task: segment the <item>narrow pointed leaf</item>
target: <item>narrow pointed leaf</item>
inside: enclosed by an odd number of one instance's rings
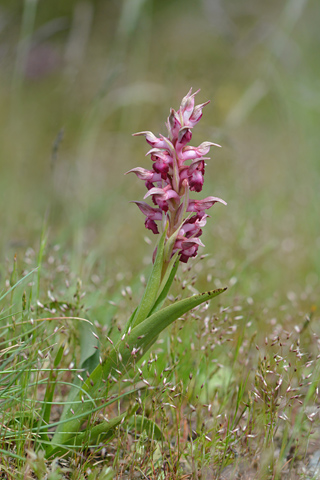
[[[50,423],[50,417],[54,394],[57,382],[57,379],[55,370],[52,370],[50,373],[46,388],[43,405],[41,417],[42,419],[38,426],[44,426],[46,432],[47,430],[46,426]],[[56,369],[59,365],[61,361],[63,355],[64,349],[64,343],[59,348],[54,361],[54,368]],[[42,439],[48,440],[47,435],[43,435]]]
[[[85,431],[77,434],[73,437],[68,439],[66,443],[58,445],[49,452],[49,457],[55,456],[63,454],[66,455],[69,451],[69,455],[75,449],[77,450],[80,446],[97,444],[97,442],[103,441],[107,441],[111,439],[115,433],[116,429],[127,414],[127,412],[113,418],[108,422],[105,421],[93,427],[90,427],[90,432]]]
[[[99,342],[96,335],[95,327],[90,324],[85,322],[81,322],[79,326],[80,330],[80,369],[84,369],[90,373],[92,372],[99,362]]]
[[[22,278],[15,283],[11,288],[1,295],[0,300],[1,301],[11,292],[21,283],[32,274],[39,269],[36,267]]]
[[[82,393],[87,392],[88,398],[82,403],[75,404],[73,413],[69,407],[64,413],[63,418],[63,424],[58,427],[52,441],[59,444],[63,443],[73,436],[73,432],[79,431],[82,424],[86,418],[86,411],[89,417],[93,405],[92,401],[96,398],[101,397],[106,388],[104,381],[108,378],[109,374],[113,375],[115,378],[119,377],[119,371],[123,374],[130,370],[135,362],[152,346],[159,334],[175,320],[190,310],[222,293],[227,288],[221,288],[187,298],[168,306],[153,314],[132,329],[130,335],[126,336],[126,341],[119,341],[115,347],[102,359],[102,364],[99,364],[82,386]],[[93,400],[86,400],[89,398]]]
[[[149,315],[150,316],[154,313],[160,309],[168,294],[173,281],[179,265],[179,262],[177,258],[175,262],[176,263],[173,263],[172,267],[166,282],[162,290],[160,290],[161,292],[154,305]]]
[[[226,288],[222,288],[195,295],[191,297],[181,300],[170,305],[153,314],[131,331],[132,338],[131,340],[133,344],[133,335],[137,338],[136,343],[138,348],[140,347],[143,349],[152,342],[156,340],[157,336],[175,320],[187,312],[201,304],[212,299],[226,290]],[[139,341],[138,337],[143,336],[143,338]]]
[[[70,409],[70,404],[68,404],[68,409],[64,411],[62,417],[58,422],[50,424],[50,427],[57,426],[57,429],[50,443],[46,449],[46,458],[50,457],[62,447],[66,449],[68,444],[72,448],[76,443],[75,436],[83,434],[85,432],[80,430],[80,426],[93,414],[102,408],[110,405],[120,400],[137,392],[137,390],[142,390],[146,387],[135,388],[110,399],[103,403],[103,405],[93,406],[93,403],[89,404],[85,402],[84,406],[81,402],[81,407],[77,408],[76,404],[73,405],[74,409],[73,414]],[[123,416],[129,417],[135,413],[138,407],[134,406],[129,412],[124,412],[120,419],[121,420]],[[34,430],[38,433],[47,427],[41,427],[40,429]],[[67,412],[72,414],[72,419],[68,418]],[[110,424],[114,426],[113,421],[114,419],[110,420]],[[70,445],[72,441],[74,445]]]
[[[148,315],[153,306],[153,305],[157,298],[161,280],[161,276],[163,261],[163,254],[166,231],[162,235],[158,245],[157,252],[155,262],[150,276],[142,299],[140,303],[137,311],[131,323],[132,328],[137,325],[143,321]]]
[[[176,252],[171,258],[166,271],[162,279],[161,284],[159,290],[160,293],[166,285],[170,276],[171,276],[172,269],[175,267],[177,271],[177,269],[179,264],[178,257],[179,259],[179,252]],[[172,279],[173,280],[174,276]]]
[[[130,427],[133,428],[134,432],[132,433],[137,433],[135,432],[141,433],[145,430],[149,437],[159,441],[163,440],[164,437],[162,432],[158,425],[156,423],[142,415],[136,415],[130,419],[129,424]]]

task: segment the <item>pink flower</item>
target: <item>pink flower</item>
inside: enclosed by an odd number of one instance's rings
[[[202,157],[208,153],[209,153],[210,149],[211,146],[215,146],[220,147],[220,145],[210,142],[204,142],[197,147],[188,146],[184,147],[181,153],[181,158],[182,156],[183,161],[197,159]]]
[[[163,216],[162,210],[156,208],[150,207],[146,202],[142,202],[136,201],[135,202],[140,209],[143,214],[147,217],[145,221],[145,224],[146,228],[150,229],[154,234],[158,234],[159,232],[157,225],[154,220],[162,220],[162,216]]]
[[[159,206],[164,212],[167,212],[169,207],[168,202],[169,200],[174,199],[180,200],[179,196],[174,190],[170,188],[170,185],[168,185],[164,188],[160,188],[154,187],[150,189],[144,197],[145,200],[148,196],[152,196],[153,202]]]
[[[200,120],[202,116],[202,111],[203,107],[207,105],[211,101],[208,101],[204,103],[196,106],[194,109],[192,114],[189,120],[189,125],[192,127],[197,124]]]
[[[198,160],[194,162],[193,162],[188,169],[188,179],[191,192],[192,191],[200,192],[202,189],[202,185],[203,187],[204,180],[203,176],[205,172],[205,164],[203,160]]]
[[[192,88],[188,93],[183,99],[180,108],[179,112],[182,116],[184,121],[184,125],[186,125],[192,128],[194,126],[198,123],[202,116],[202,111],[203,107],[207,105],[211,101],[208,101],[195,107],[194,104],[194,96],[201,90],[199,90],[192,94]]]
[[[157,148],[162,148],[166,149],[173,150],[173,147],[169,139],[168,139],[164,137],[160,134],[160,138],[157,138],[153,133],[148,131],[143,131],[145,132],[139,132],[132,135],[137,136],[143,135],[145,136],[147,141],[152,147]]]
[[[157,138],[152,132],[146,131],[140,132],[134,135],[143,135],[152,148],[146,155],[151,155],[152,166],[150,170],[138,167],[128,171],[135,173],[137,177],[144,181],[148,191],[144,198],[151,197],[156,208],[150,207],[146,202],[135,202],[146,217],[145,226],[156,234],[160,232],[156,222],[161,222],[162,225],[168,224],[166,241],[169,242],[168,253],[169,257],[166,261],[176,252],[180,252],[180,258],[181,262],[187,262],[189,258],[197,255],[199,246],[203,246],[200,237],[208,216],[205,211],[218,202],[226,205],[226,201],[213,196],[200,200],[189,199],[189,192],[201,192],[204,183],[205,165],[206,156],[212,146],[220,146],[211,142],[203,142],[197,147],[188,145],[192,138],[192,130],[202,117],[202,110],[209,102],[195,106],[195,96],[198,92],[193,93],[191,88],[187,95],[183,98],[178,112],[171,108],[166,124],[168,132],[168,138],[160,134]],[[184,217],[188,212],[194,212],[195,215]]]
[[[175,244],[175,246],[173,250],[173,254],[180,250],[180,261],[186,264],[190,257],[195,257],[197,254],[199,246],[204,246],[200,239],[198,238],[194,238],[188,239],[178,238]]]
[[[177,140],[180,145],[183,146],[190,142],[192,138],[192,132],[190,128],[186,126],[183,126],[179,131]]]
[[[186,211],[189,212],[203,212],[207,209],[211,208],[214,204],[218,202],[227,205],[227,203],[223,200],[217,197],[206,197],[205,199],[201,200],[189,200],[188,206]]]
[[[139,167],[130,170],[125,174],[131,173],[135,173],[139,179],[152,182],[161,181],[161,175],[158,173],[151,170],[147,170],[143,168]]]
[[[167,120],[166,125],[168,132],[170,138],[172,139],[177,137],[180,129],[181,127],[181,122],[178,114],[174,109],[170,109],[170,114]]]
[[[154,163],[153,164],[153,170],[161,175],[162,180],[167,180],[167,176],[169,172],[169,169],[172,168],[173,160],[172,156],[166,151],[159,149],[154,148],[147,153],[151,153],[151,159]]]

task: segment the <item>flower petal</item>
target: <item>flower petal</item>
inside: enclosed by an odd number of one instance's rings
[[[147,180],[152,182],[161,181],[161,175],[152,171],[140,167],[136,167],[126,172],[126,174],[131,173],[135,173],[139,179],[146,181],[148,181]]]
[[[217,202],[227,205],[225,201],[218,197],[214,197],[212,196],[210,197],[206,197],[205,199],[201,200],[189,200],[189,203],[186,211],[189,212],[202,212],[210,208]]]
[[[160,209],[152,207],[145,202],[138,201],[134,201],[130,203],[134,203],[138,206],[142,213],[150,219],[155,220],[161,220],[162,218],[162,212]]]

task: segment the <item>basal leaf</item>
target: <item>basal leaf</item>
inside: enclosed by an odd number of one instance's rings
[[[98,340],[96,336],[95,327],[87,322],[80,322],[80,368],[87,370],[90,374],[99,363],[99,344]]]
[[[69,408],[64,412],[62,424],[57,429],[52,441],[60,444],[72,437],[75,432],[79,431],[82,424],[86,418],[86,411],[88,417],[92,409],[94,399],[102,396],[106,388],[106,380],[110,374],[116,378],[121,374],[126,372],[131,369],[134,363],[152,346],[159,334],[175,320],[190,310],[222,293],[226,288],[219,289],[200,294],[181,300],[170,305],[153,314],[131,330],[130,335],[126,335],[124,339],[118,342],[108,354],[102,359],[102,363],[98,365],[87,380],[82,385],[82,395],[87,392],[87,399],[74,405],[74,409]]]
[[[135,434],[135,432],[137,432],[141,433],[144,431],[146,432],[149,438],[152,438],[156,440],[163,440],[163,434],[161,430],[157,424],[151,420],[150,420],[144,416],[135,414],[135,416],[130,418],[129,422],[129,426],[133,428]]]
[[[57,445],[49,452],[49,457],[64,454],[64,456],[72,453],[73,450],[85,445],[95,445],[103,441],[105,442],[111,439],[115,433],[116,429],[123,419],[127,414],[126,412],[107,421],[109,422],[104,421],[93,427],[90,427],[90,430],[77,433],[72,438],[68,438],[67,442]]]

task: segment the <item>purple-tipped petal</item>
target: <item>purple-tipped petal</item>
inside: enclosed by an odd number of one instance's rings
[[[142,213],[150,219],[155,220],[162,220],[162,212],[160,209],[152,207],[145,202],[138,201],[134,201],[131,203],[135,203],[138,206]]]
[[[131,173],[135,173],[139,179],[146,181],[156,182],[157,181],[161,181],[161,175],[152,171],[140,167],[136,167],[136,168],[130,170],[125,174]]]
[[[194,257],[197,255],[199,246],[204,246],[204,245],[199,238],[192,238],[181,242],[181,250],[180,261],[186,264],[189,259],[189,258]]]
[[[188,93],[182,100],[180,107],[179,112],[182,116],[184,124],[185,125],[189,125],[189,120],[193,113],[194,109],[194,99],[195,95],[201,90],[198,90],[194,93],[192,95],[192,88],[191,88]]]
[[[156,137],[152,132],[148,131],[142,131],[144,132],[139,132],[132,135],[135,136],[145,136],[147,142],[154,148],[158,148],[173,149],[173,147],[170,141],[161,135],[160,134],[160,138]]]
[[[162,198],[164,200],[168,200],[172,198],[180,199],[178,198],[180,198],[178,194],[173,190],[169,188],[170,189],[166,189],[166,186],[164,189],[155,187],[154,187],[151,189],[145,194],[144,199],[152,195],[153,196],[158,196]]]
[[[205,164],[203,160],[199,159],[198,159],[191,164],[188,169],[188,179],[190,190],[193,191],[199,192],[201,191],[203,186],[204,180],[203,176],[205,171]]]
[[[158,226],[157,225],[154,220],[150,219],[151,218],[146,218],[145,223],[146,228],[150,230],[155,234],[159,234]]]
[[[170,137],[173,139],[177,138],[179,131],[181,127],[181,123],[180,118],[177,112],[173,109],[170,109],[170,114],[167,120],[166,126]]]
[[[206,197],[205,199],[201,200],[189,200],[189,203],[187,208],[187,212],[203,212],[207,209],[211,208],[214,204],[218,202],[227,205],[225,201],[218,197],[214,197],[210,196],[212,197]]]
[[[150,189],[147,193],[144,198],[151,196],[153,201],[162,211],[167,212],[169,208],[169,206],[168,202],[172,199],[180,199],[179,195],[173,190],[169,187],[171,186],[169,184],[168,186],[162,189],[163,188],[155,187]]]
[[[196,106],[193,111],[192,114],[189,119],[189,125],[193,127],[194,126],[199,122],[201,118],[203,113],[202,112],[203,107],[210,103],[210,101],[208,101],[204,103]]]
[[[187,146],[183,148],[181,155],[183,161],[189,160],[193,160],[201,157],[209,153],[210,149],[211,146],[215,146],[220,147],[220,145],[210,142],[204,142],[197,147]]]
[[[163,180],[167,180],[167,176],[169,172],[169,170],[172,166],[173,160],[170,154],[166,151],[160,150],[162,151],[157,151],[152,153],[151,155],[151,159],[154,163],[153,162],[153,167],[154,171],[160,174]]]
[[[189,178],[189,183],[190,191],[194,191],[198,193],[201,192],[202,188],[203,188],[204,180],[202,173],[200,171],[196,171],[192,173],[192,174]]]
[[[191,141],[192,136],[192,132],[190,129],[190,128],[185,126],[180,129],[178,135],[178,141],[181,145],[185,145]]]

